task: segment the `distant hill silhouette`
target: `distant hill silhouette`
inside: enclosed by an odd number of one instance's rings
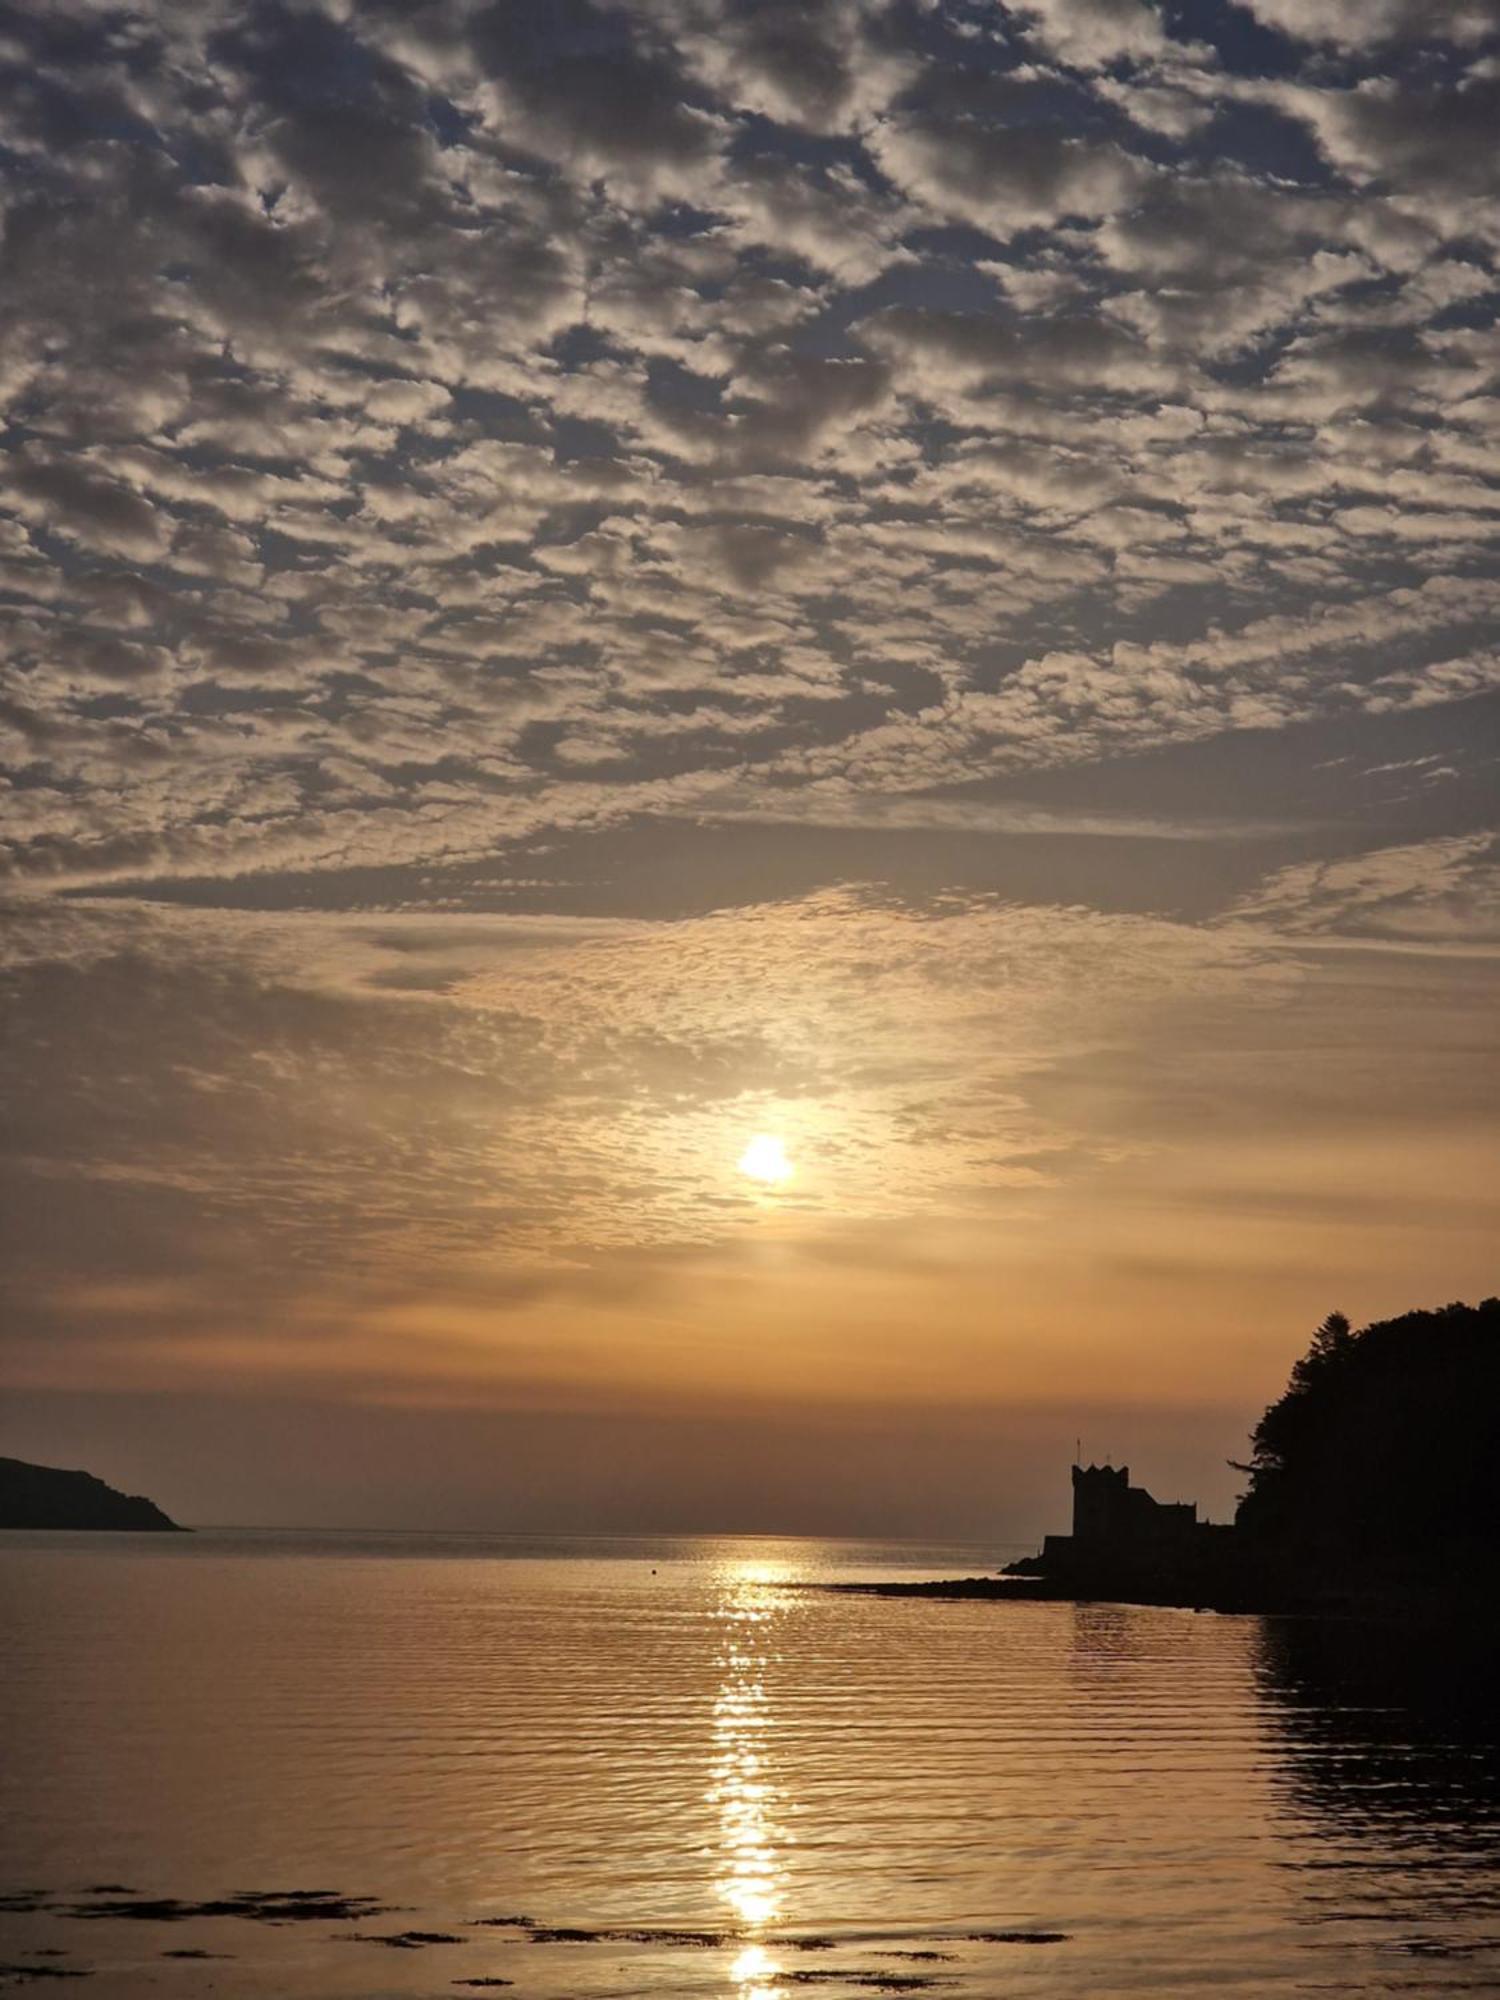
[[[1377,1322],[1355,1332],[1341,1313],[1328,1316],[1292,1373],[1287,1390],[1266,1412],[1253,1434],[1248,1489],[1238,1507],[1236,1530],[1282,1575],[1355,1587],[1388,1584],[1472,1585],[1492,1572],[1500,1520],[1500,1299],[1490,1298],[1473,1307],[1460,1303]]]
[[[87,1472],[61,1469],[0,1457],[0,1529],[56,1529],[182,1532],[181,1528],[147,1498],[123,1494]]]

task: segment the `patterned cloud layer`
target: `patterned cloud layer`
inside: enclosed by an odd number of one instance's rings
[[[21,8],[8,26],[4,517],[6,865],[24,883],[427,863],[633,815],[868,811],[871,801],[1238,731],[1467,700],[1495,687],[1497,63],[1490,7],[1192,8],[1166,18],[1132,0],[1056,0],[1026,8],[677,0],[476,5]]]

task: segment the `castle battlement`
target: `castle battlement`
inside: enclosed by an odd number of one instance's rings
[[[1146,1489],[1129,1485],[1129,1467],[1072,1466],[1073,1508],[1073,1539],[1080,1552],[1101,1553],[1153,1548],[1187,1539],[1198,1526],[1196,1503],[1160,1503]]]

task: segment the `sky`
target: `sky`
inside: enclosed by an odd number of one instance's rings
[[[0,482],[4,1313],[0,1452],[89,1468],[192,1521],[1033,1536],[1064,1524],[1074,1444],[1224,1518],[1247,1432],[1328,1310],[1363,1320],[1496,1290],[1500,383],[1500,9],[1495,0],[620,0],[164,0],[154,7],[53,0],[0,13],[4,475]]]

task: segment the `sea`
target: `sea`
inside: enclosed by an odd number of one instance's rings
[[[1492,1660],[1480,1643],[1403,1628],[1108,1605],[881,1598],[823,1585],[992,1572],[1005,1548],[736,1538],[599,1540],[207,1530],[186,1536],[4,1534],[0,1551],[0,1984],[97,2000],[353,2000],[512,1992],[518,2000],[623,2000],[924,1993],[964,2000],[1122,1996],[1500,1993],[1500,1728]]]

